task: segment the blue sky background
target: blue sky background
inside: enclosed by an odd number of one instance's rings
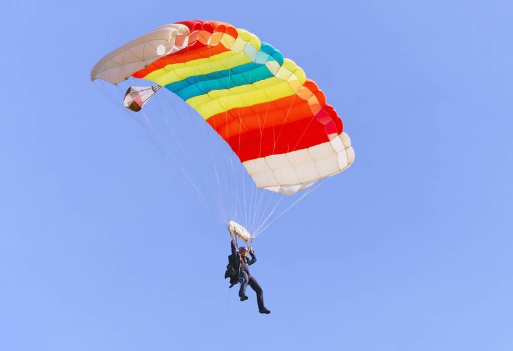
[[[509,1],[312,1],[309,5],[288,1],[259,2],[89,1],[2,1],[0,28],[3,34],[0,136],[0,350],[87,350],[223,350],[235,346],[248,350],[313,349],[359,350],[482,350],[513,350],[513,270],[512,253],[513,51],[511,43],[513,4]],[[171,176],[169,167],[140,126],[121,112],[88,80],[91,67],[108,51],[161,25],[192,18],[217,19],[251,31],[296,61],[325,91],[329,102],[339,110],[358,156],[352,168],[327,183],[275,223],[254,245],[260,261],[251,269],[263,287],[271,316],[257,314],[254,295],[241,304],[222,278],[229,249],[227,232],[210,218],[185,188]],[[193,254],[200,247],[204,251],[199,258]]]

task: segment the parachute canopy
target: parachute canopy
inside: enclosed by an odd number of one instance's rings
[[[271,45],[261,41],[254,34],[222,22],[196,20],[180,22],[161,27],[123,46],[104,57],[91,71],[91,80],[100,79],[116,84],[130,77],[148,80],[166,88],[184,100],[200,114],[203,118],[233,150],[258,187],[279,193],[290,195],[309,187],[320,179],[334,175],[348,168],[354,160],[354,153],[349,136],[343,132],[343,123],[332,106],[326,103],[325,95],[312,80],[307,79],[303,70]],[[141,99],[141,88],[134,88],[125,96],[125,105],[141,109],[147,99]]]

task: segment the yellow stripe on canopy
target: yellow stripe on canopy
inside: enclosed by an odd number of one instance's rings
[[[283,64],[276,74],[276,77],[270,78],[250,84],[236,87],[229,89],[214,90],[206,94],[188,99],[187,103],[195,109],[206,119],[216,114],[225,112],[234,108],[248,107],[254,105],[277,100],[295,94],[306,81],[306,76],[303,70],[297,66],[293,61],[285,59]]]

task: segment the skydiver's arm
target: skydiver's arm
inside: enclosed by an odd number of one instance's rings
[[[236,257],[236,248],[234,243],[232,239],[231,244],[231,251],[233,256]]]
[[[250,265],[254,264],[257,260],[255,255],[253,251],[250,251],[250,254],[251,258],[248,262],[248,265]]]

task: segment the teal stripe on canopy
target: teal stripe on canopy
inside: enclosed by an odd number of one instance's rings
[[[281,66],[283,62],[283,57],[281,53],[268,44],[262,43],[261,49],[253,62],[235,67],[231,69],[190,77],[186,79],[166,85],[166,88],[178,95],[185,101],[196,96],[204,95],[213,90],[226,89],[254,83],[258,81],[273,77],[272,71],[271,73],[265,64],[267,61],[277,61]]]
[[[188,85],[179,90],[172,86],[175,83],[165,86],[170,90],[179,96],[184,100],[187,100],[196,96],[204,95],[213,90],[227,89],[243,85],[251,84],[258,81],[272,77],[273,75],[265,65],[259,65],[252,63],[250,65],[257,68],[249,70],[245,72],[237,74],[230,74],[224,78],[206,80],[210,75],[197,76],[192,78],[198,78],[199,82],[190,84],[192,83],[187,79],[189,83]]]

